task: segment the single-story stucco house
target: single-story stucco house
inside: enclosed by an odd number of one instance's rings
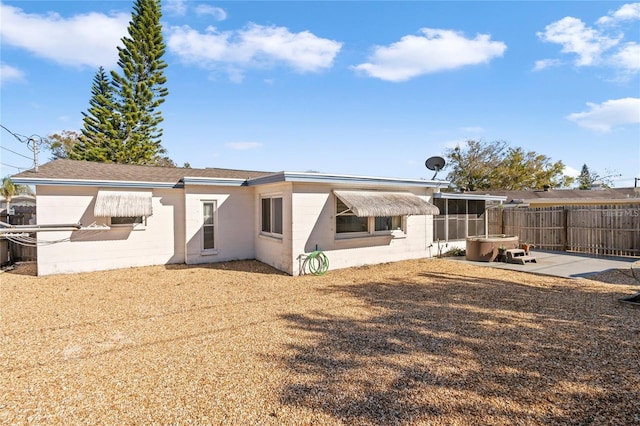
[[[157,167],[64,160],[60,159],[41,165],[38,169],[22,172],[11,177],[15,183],[35,186],[37,202],[37,227],[48,232],[38,232],[37,275],[80,272],[172,263],[199,264],[242,259],[256,259],[292,275],[304,273],[304,258],[314,251],[323,251],[332,269],[435,256],[438,252],[434,247],[434,215],[445,215],[433,204],[434,194],[441,206],[447,206],[447,195],[440,194],[440,188],[448,186],[447,181],[373,177],[304,172],[265,172],[210,168],[204,169]],[[458,195],[455,201],[456,238],[461,242],[468,232],[478,232],[475,222],[467,228],[465,221],[477,219],[483,211],[485,199],[500,199],[489,196],[469,195],[462,206]]]

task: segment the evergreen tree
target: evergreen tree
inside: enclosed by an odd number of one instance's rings
[[[167,82],[163,72],[167,65],[162,59],[166,47],[164,42],[160,24],[161,12],[160,0],[136,0],[128,30],[129,37],[122,38],[124,47],[118,47],[119,59],[118,64],[122,70],[122,75],[112,71],[113,88],[116,94],[116,109],[120,115],[120,125],[118,129],[118,143],[114,161],[120,163],[145,164],[154,164],[162,160],[166,151],[161,145],[162,130],[158,126],[163,120],[161,112],[156,109],[164,102],[169,90],[162,86]]]
[[[578,189],[582,190],[586,190],[590,189],[593,182],[592,175],[587,165],[583,164],[581,171],[578,177]]]
[[[83,112],[83,127],[76,143],[71,146],[67,156],[71,159],[104,162],[118,162],[116,154],[119,149],[120,114],[115,110],[114,91],[103,67],[100,67],[94,77],[91,91],[92,95],[87,113]]]

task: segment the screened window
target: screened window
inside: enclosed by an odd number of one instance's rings
[[[261,232],[269,234],[282,235],[283,231],[283,210],[282,197],[261,198]]]
[[[140,216],[134,217],[117,217],[113,216],[115,217],[110,217],[110,225],[112,226],[125,225],[134,225],[143,224],[144,222],[144,218]]]
[[[216,208],[216,202],[212,201],[203,202],[203,212],[202,245],[203,250],[213,250],[216,248],[215,241],[215,233],[216,222],[215,218]]]
[[[402,216],[384,217],[358,217],[338,198],[336,198],[336,233],[341,234],[368,234],[377,232],[382,233],[390,232],[398,229],[402,230]]]
[[[446,241],[463,239],[468,236],[483,235],[485,231],[484,215],[485,213],[485,200],[465,200],[455,199],[435,198],[433,201],[440,211],[440,215],[434,216],[434,240],[442,240]]]

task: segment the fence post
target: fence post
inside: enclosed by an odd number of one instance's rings
[[[569,210],[567,206],[564,206],[563,210],[562,223],[562,251],[566,251],[565,252],[569,250],[569,246],[568,235],[569,237],[568,228],[568,222]]]

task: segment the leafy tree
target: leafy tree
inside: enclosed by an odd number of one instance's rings
[[[448,160],[448,164],[451,169],[447,177],[453,186],[465,190],[472,191],[480,189],[486,189],[492,186],[491,182],[494,180],[495,170],[496,165],[499,164],[507,148],[506,142],[502,141],[497,141],[490,143],[473,140],[468,140],[463,148],[459,144],[454,148],[446,150],[445,155]]]
[[[459,145],[445,152],[451,170],[447,177],[453,186],[464,191],[471,191],[495,189],[508,190],[527,190],[541,188],[545,185],[552,187],[565,187],[571,184],[574,179],[563,174],[564,165],[561,161],[553,162],[547,156],[531,151],[526,152],[521,148],[509,147],[507,143],[503,141],[488,142],[472,140],[468,140],[463,148]]]
[[[22,185],[14,184],[10,178],[11,177],[7,176],[2,179],[2,184],[0,187],[0,195],[5,199],[7,203],[6,208],[8,214],[10,207],[10,203],[13,197],[20,194],[24,194],[33,195],[33,192],[30,187],[26,185]]]
[[[74,131],[64,130],[61,132],[48,135],[46,139],[46,146],[52,153],[52,159],[63,159],[70,158],[70,154],[74,146],[79,143],[80,134]]]
[[[168,66],[162,59],[166,49],[162,34],[160,0],[136,0],[133,8],[132,19],[128,28],[129,37],[122,38],[124,47],[118,47],[119,55],[118,64],[123,73],[111,72],[113,88],[116,95],[116,109],[119,114],[118,142],[115,163],[152,164],[158,162],[166,151],[161,145],[162,130],[158,126],[163,120],[162,113],[156,109],[164,102],[169,90],[163,86],[167,81],[163,71]]]

